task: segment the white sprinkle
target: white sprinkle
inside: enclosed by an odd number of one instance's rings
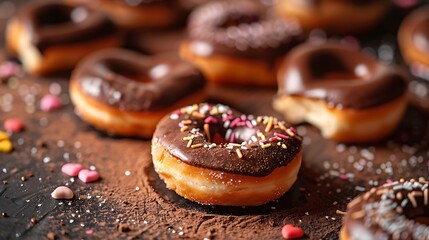
[[[126,172],[125,170],[125,176],[130,176],[131,174],[131,172],[127,170]]]

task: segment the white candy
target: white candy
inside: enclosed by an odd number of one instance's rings
[[[51,193],[51,197],[55,199],[61,199],[59,200],[66,199],[72,199],[74,195],[73,191],[69,188],[65,186],[59,186]]]

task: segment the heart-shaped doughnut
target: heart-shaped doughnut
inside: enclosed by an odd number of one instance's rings
[[[164,54],[150,57],[126,50],[116,49],[111,49],[98,52],[83,60],[73,72],[70,87],[71,98],[80,116],[92,125],[109,133],[128,136],[151,137],[157,123],[164,115],[173,110],[187,105],[195,101],[201,101],[204,97],[205,79],[199,70],[191,64],[182,60],[175,54]]]
[[[387,136],[396,128],[400,121],[404,111],[406,103],[405,95],[406,85],[403,74],[393,66],[389,67],[360,51],[336,42],[329,42],[321,44],[305,44],[293,50],[283,61],[278,72],[278,80],[279,88],[273,104],[276,110],[283,113],[287,120],[293,123],[308,122],[318,127],[324,137],[347,142],[358,142],[375,141]]]
[[[301,162],[301,138],[293,128],[287,126],[285,122],[281,121],[274,117],[245,115],[224,105],[215,105],[204,103],[182,108],[164,117],[157,126],[152,142],[152,152],[154,167],[168,187],[176,191],[179,195],[202,204],[238,206],[251,205],[260,205],[277,198],[285,193],[294,184]]]

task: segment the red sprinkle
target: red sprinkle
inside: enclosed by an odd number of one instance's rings
[[[15,132],[19,132],[23,130],[23,124],[21,120],[19,119],[11,118],[13,119],[9,119],[5,120],[4,125],[4,129],[8,131]]]
[[[290,224],[286,224],[282,229],[282,237],[286,239],[293,239],[300,238],[304,236],[304,232],[301,228],[297,227],[294,226]]]
[[[289,136],[287,136],[283,134],[276,132],[274,132],[274,136],[279,137],[285,139],[289,139]]]
[[[241,121],[241,119],[239,118],[237,118],[233,120],[229,126],[230,128],[234,128],[235,125]]]
[[[49,95],[45,95],[41,100],[40,105],[41,110],[47,112],[61,108],[62,104],[60,99],[56,96],[47,94]]]
[[[212,116],[208,116],[204,121],[204,123],[208,123],[206,124],[212,123],[217,124],[218,123],[217,119]]]

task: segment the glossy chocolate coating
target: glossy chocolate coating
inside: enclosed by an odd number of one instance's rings
[[[69,5],[65,3],[56,1],[35,1],[19,9],[18,19],[23,22],[25,27],[29,29],[33,44],[42,52],[52,46],[68,44],[78,44],[80,42],[104,37],[116,33],[116,29],[111,21],[104,14],[82,7]]]
[[[370,56],[336,42],[329,42],[321,44],[308,44],[302,45],[293,50],[282,63],[278,75],[278,82],[279,86],[278,95],[286,94],[324,100],[329,104],[339,107],[362,109],[378,106],[393,100],[403,95],[406,89],[406,85],[404,77],[400,71],[392,67],[385,66]]]
[[[301,137],[295,135],[295,137],[291,136],[283,129],[278,128],[277,125],[273,125],[272,129],[266,132],[266,125],[262,122],[257,122],[255,117],[252,126],[248,126],[253,119],[223,105],[211,105],[203,103],[194,108],[194,111],[204,114],[199,117],[195,116],[189,111],[194,105],[166,116],[160,121],[154,134],[156,141],[169,151],[173,156],[190,165],[232,173],[253,176],[265,176],[269,174],[278,167],[285,166],[294,159],[301,149]],[[190,129],[186,131],[181,131],[181,122],[184,120],[190,120],[193,122],[186,126]],[[209,124],[210,137],[209,138],[204,130],[204,124],[211,118],[215,118]],[[192,146],[188,146],[189,141],[185,138],[193,135]],[[278,133],[283,134],[280,136],[287,136],[287,139],[274,137]],[[257,131],[264,135],[265,140],[261,140],[261,137],[257,136]],[[241,159],[237,154],[237,147],[242,153],[243,157]],[[214,113],[209,111],[215,108],[222,109]],[[225,128],[226,119],[230,119],[230,124]],[[201,143],[204,146],[193,148],[193,147],[191,147]],[[272,145],[266,148],[260,147],[265,144]],[[220,143],[216,138],[222,139]],[[252,141],[255,137],[259,140]],[[247,120],[250,123],[244,124]],[[283,143],[287,148],[282,147]],[[290,129],[293,133],[295,134],[294,130]],[[234,146],[229,143],[237,144]]]
[[[74,71],[72,77],[73,81],[78,81],[81,89],[85,94],[102,102],[108,105],[117,107],[121,110],[134,111],[145,111],[160,110],[173,104],[180,99],[203,89],[205,85],[205,79],[200,71],[191,64],[182,60],[175,54],[165,54],[152,57],[141,55],[137,53],[126,50],[118,49],[110,49],[94,53],[80,63]]]
[[[353,200],[348,206],[347,213],[344,220],[344,224],[351,239],[426,239],[429,235],[429,226],[423,221],[415,221],[418,219],[428,218],[429,214],[428,195],[428,181],[416,181],[412,180],[410,181],[396,182],[375,188]]]
[[[249,2],[244,2],[215,2],[204,5],[193,12],[190,17],[188,25],[188,42],[192,51],[197,55],[203,56],[220,55],[228,55],[240,58],[262,59],[270,61],[273,61],[293,47],[305,40],[300,27],[294,20],[287,21],[279,19],[272,19],[265,14],[263,9]]]

